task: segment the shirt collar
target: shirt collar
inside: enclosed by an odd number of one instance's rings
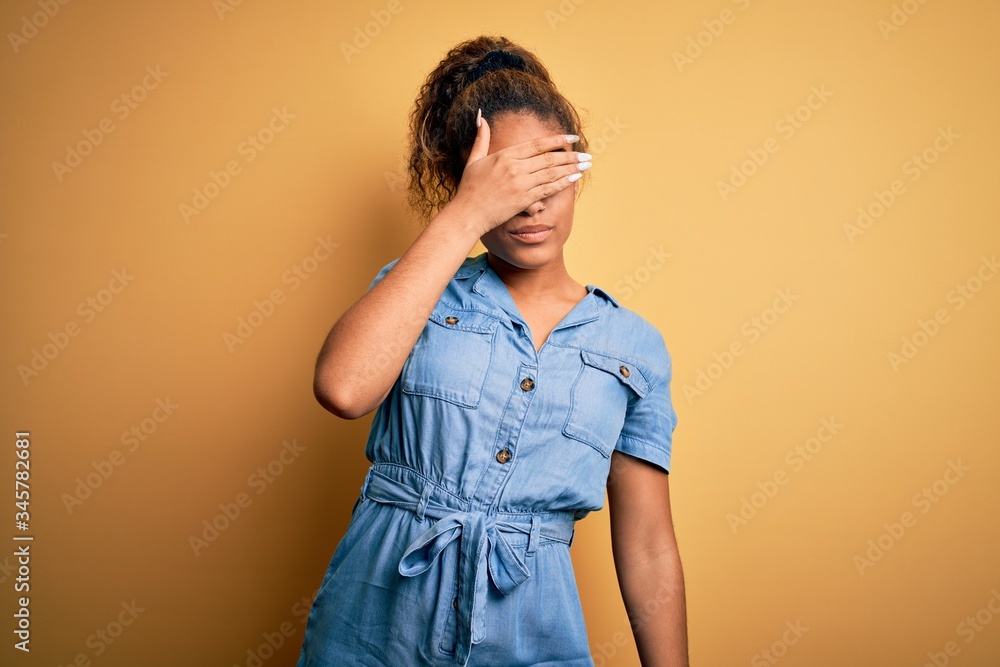
[[[467,258],[456,272],[455,278],[462,280],[474,278],[472,291],[493,301],[504,310],[511,319],[521,321],[520,315],[505,283],[488,264],[487,253],[483,252],[479,255]],[[597,319],[600,311],[596,300],[599,296],[615,307],[621,307],[612,295],[596,285],[586,284],[587,294],[554,329],[559,329]]]

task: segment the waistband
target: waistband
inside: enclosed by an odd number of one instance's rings
[[[414,469],[400,464],[375,463],[369,469],[361,489],[361,498],[406,509],[416,514],[417,520],[433,519],[434,523],[407,546],[397,568],[402,576],[416,576],[426,572],[445,548],[458,540],[458,595],[456,599],[456,640],[455,663],[467,664],[472,645],[483,641],[486,636],[485,612],[488,579],[505,597],[532,574],[523,559],[504,534],[523,533],[528,535],[525,558],[533,557],[542,537],[569,545],[574,541],[576,515],[571,511],[509,512],[473,509],[471,502],[458,496]]]

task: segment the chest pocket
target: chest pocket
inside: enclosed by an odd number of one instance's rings
[[[628,401],[645,397],[649,390],[649,384],[639,367],[626,360],[581,350],[581,367],[571,387],[569,412],[562,431],[564,435],[589,445],[606,457],[610,457],[623,427]]]
[[[433,397],[467,408],[478,408],[493,358],[495,336],[500,319],[477,311],[466,310],[439,303],[431,314],[423,332],[417,340],[401,371],[401,389],[406,394]]]

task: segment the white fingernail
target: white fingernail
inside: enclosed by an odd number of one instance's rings
[[[582,162],[586,161],[590,161],[593,157],[588,153],[579,153],[578,156],[578,161]]]
[[[578,165],[579,171],[583,171],[591,167],[593,163],[589,162],[583,162]]]
[[[582,175],[581,173],[575,173],[568,176],[568,181],[570,182],[574,182],[583,176]]]

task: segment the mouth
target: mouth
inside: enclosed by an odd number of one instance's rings
[[[551,232],[553,228],[543,225],[529,225],[510,232],[512,237],[526,243],[537,243],[543,241]]]

